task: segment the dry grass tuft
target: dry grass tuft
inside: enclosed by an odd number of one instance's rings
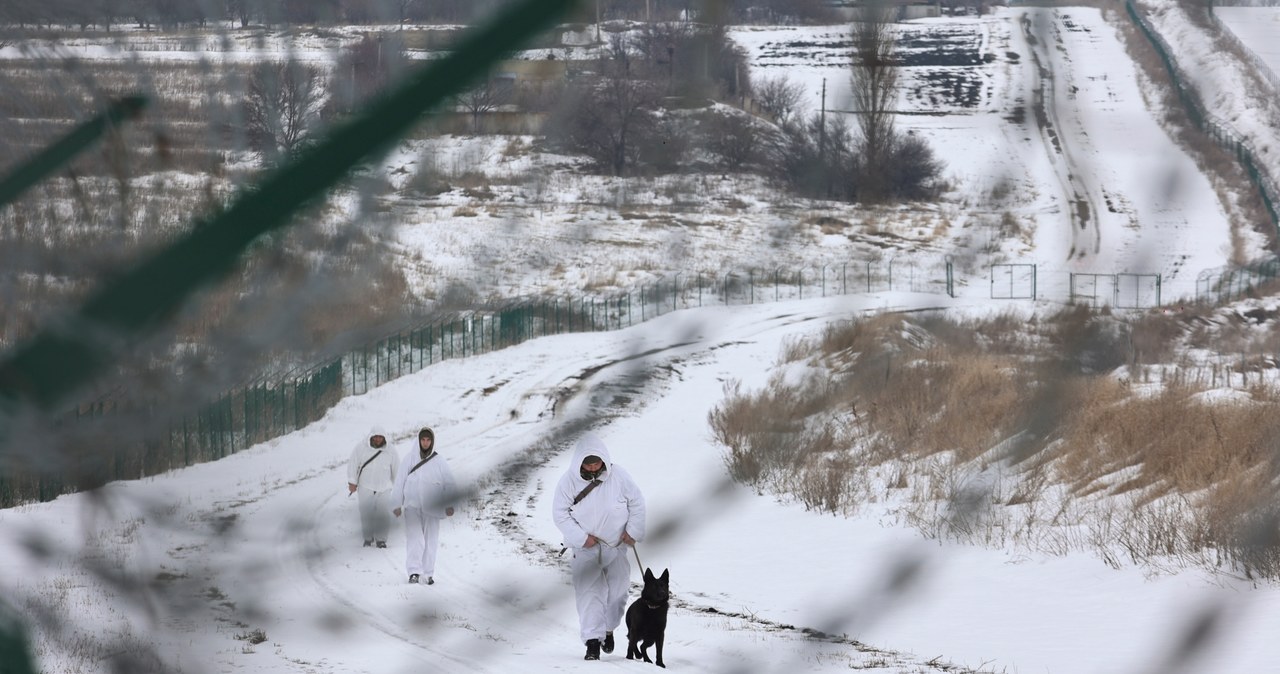
[[[726,459],[732,477],[762,490],[792,495],[808,507],[831,512],[850,512],[871,496],[911,488],[902,516],[928,534],[1002,545],[1012,540],[1055,553],[1090,546],[1111,564],[1125,556],[1140,564],[1171,558],[1207,566],[1226,563],[1258,575],[1280,577],[1280,537],[1272,528],[1278,517],[1275,499],[1280,478],[1280,394],[1255,374],[1245,402],[1214,402],[1182,378],[1165,377],[1152,393],[1138,394],[1129,380],[1112,374],[1142,364],[1164,368],[1203,316],[1154,314],[1126,319],[1073,306],[1056,315],[1033,323],[1011,313],[977,321],[954,321],[940,314],[885,315],[831,325],[816,338],[788,341],[780,354],[779,371],[761,391],[745,393],[737,382],[726,386],[726,398],[708,417],[715,437],[729,450]],[[798,366],[811,370],[806,378],[795,377]]]

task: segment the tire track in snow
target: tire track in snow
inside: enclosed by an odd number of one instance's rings
[[[1054,58],[1049,49],[1065,50],[1058,23],[1064,19],[1056,9],[1034,8],[1024,13],[1020,22],[1036,68],[1036,85],[1033,95],[1034,116],[1046,146],[1046,153],[1068,202],[1071,236],[1068,258],[1086,258],[1101,250],[1101,235],[1097,220],[1099,212],[1091,191],[1082,178],[1085,174],[1072,154],[1074,148],[1067,141],[1067,135],[1059,131],[1064,127],[1059,114],[1061,104],[1057,96],[1057,73],[1054,67]]]
[[[595,386],[589,410],[582,415],[586,422],[573,423],[545,434],[522,456],[521,469],[507,474],[483,505],[485,519],[500,536],[507,538],[534,564],[556,566],[568,574],[569,562],[556,547],[533,538],[522,525],[519,511],[532,508],[542,490],[530,487],[529,480],[534,470],[563,455],[569,441],[584,430],[583,423],[592,427],[607,426],[612,419],[638,413],[647,400],[656,399],[661,389],[679,375],[685,363],[710,357],[716,351],[743,343],[741,338],[736,341],[684,341],[650,349],[642,353],[586,368],[564,381],[586,382],[594,377],[603,377]],[[829,634],[817,629],[774,621],[752,614],[727,610],[709,603],[697,603],[672,595],[672,611],[683,611],[704,616],[717,616],[740,621],[752,629],[847,646],[888,666],[901,666],[919,674],[938,672],[965,674],[975,671],[941,661],[941,656],[923,662],[911,655],[873,647],[846,636]],[[635,391],[639,407],[625,407],[619,403],[620,396],[607,394],[611,390],[631,389],[637,381],[633,373],[624,371],[614,374],[611,370],[643,358],[655,358],[646,368],[651,375],[641,378],[642,390]],[[758,329],[745,337],[783,327],[822,319],[824,315],[816,314],[782,314],[763,321]],[[642,584],[632,580],[632,594],[638,594]]]

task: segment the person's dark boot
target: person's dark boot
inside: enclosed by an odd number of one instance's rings
[[[584,659],[587,660],[600,660],[600,640],[596,639],[591,639],[586,642],[586,653]]]
[[[601,651],[606,654],[610,654],[613,652],[615,645],[613,634],[612,632],[606,632],[605,638],[601,646]]]
[[[411,574],[409,577],[408,582],[411,584],[419,584],[419,574]]]
[[[363,547],[371,547],[374,543],[373,539],[365,539],[363,542]]]
[[[384,540],[378,540],[376,543],[376,547],[379,548],[386,548],[387,546],[386,541]]]

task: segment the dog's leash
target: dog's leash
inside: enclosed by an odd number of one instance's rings
[[[644,567],[639,557],[637,545],[634,543],[630,545],[632,549],[640,571],[643,573]],[[615,545],[609,545],[597,537],[597,555],[602,555],[602,552],[599,548],[606,546],[615,548],[619,545],[624,545],[620,542]],[[569,549],[563,546],[558,555],[562,555]]]

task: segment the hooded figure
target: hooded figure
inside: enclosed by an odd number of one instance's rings
[[[629,474],[611,459],[608,449],[597,436],[588,433],[576,445],[570,465],[556,486],[552,505],[554,522],[563,535],[564,545],[573,551],[571,567],[580,624],[580,637],[587,646],[586,660],[598,659],[600,651],[610,653],[613,649],[613,630],[621,623],[630,587],[627,546],[643,540],[645,532],[645,504],[641,492]]]
[[[406,564],[410,583],[418,583],[421,576],[426,576],[425,584],[433,584],[441,520],[454,514],[454,503],[458,495],[455,479],[447,461],[435,450],[434,433],[430,428],[424,428],[418,433],[418,451],[409,451],[403,458],[392,495],[393,512],[398,518],[403,512],[405,519],[406,541]]]
[[[387,536],[390,526],[391,494],[396,478],[399,460],[396,451],[388,444],[385,431],[379,426],[374,426],[366,437],[355,446],[348,463],[348,481],[349,493],[358,493],[359,508],[364,547],[368,547],[376,543],[378,548],[385,548]]]

